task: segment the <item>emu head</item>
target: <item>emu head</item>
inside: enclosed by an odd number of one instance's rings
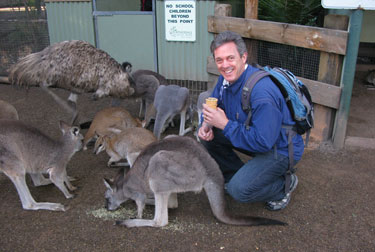
[[[124,70],[125,72],[130,73],[132,70],[132,66],[130,62],[123,62],[122,65],[123,72]]]

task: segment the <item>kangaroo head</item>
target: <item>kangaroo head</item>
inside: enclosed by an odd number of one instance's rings
[[[105,204],[105,208],[110,211],[113,211],[117,209],[123,203],[127,201],[131,197],[128,197],[126,192],[127,191],[122,188],[117,186],[117,182],[116,184],[113,180],[105,179],[104,178],[104,183],[106,187],[105,196],[106,203]]]
[[[75,152],[81,150],[81,149],[83,145],[82,140],[83,142],[83,136],[80,132],[80,131],[79,127],[75,126],[71,126],[64,122],[65,121],[60,121],[60,128],[63,134],[63,138],[73,144]]]
[[[100,134],[94,133],[96,134],[96,138],[97,138],[95,142],[95,144],[93,152],[96,154],[98,154],[104,150],[105,150],[104,136],[102,135],[98,135]]]

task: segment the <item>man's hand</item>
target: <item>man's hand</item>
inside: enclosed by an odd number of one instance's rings
[[[198,137],[203,140],[206,141],[211,141],[214,137],[213,131],[211,126],[204,122],[203,122],[201,127],[199,128],[198,133]]]
[[[205,104],[203,104],[203,118],[206,123],[222,130],[224,129],[228,122],[229,121],[224,111],[220,108],[215,109],[211,108]]]

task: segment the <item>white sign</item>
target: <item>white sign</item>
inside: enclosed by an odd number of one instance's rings
[[[195,0],[175,1],[171,1],[165,0],[165,23],[166,41],[196,41],[196,17]]]
[[[323,7],[329,9],[358,9],[371,10],[375,10],[375,0],[322,0],[321,2]]]

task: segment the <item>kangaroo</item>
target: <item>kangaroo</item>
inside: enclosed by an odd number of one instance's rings
[[[99,136],[95,144],[94,153],[98,154],[104,150],[105,150],[110,157],[108,162],[108,166],[115,162],[117,162],[124,158],[126,158],[131,168],[139,153],[147,146],[147,145],[157,140],[151,131],[146,129],[136,127],[138,128],[128,128],[115,133],[119,134],[105,135],[99,135]]]
[[[157,140],[151,131],[143,128],[128,128],[111,136],[103,135],[105,136],[99,136],[95,144],[94,152],[98,155],[101,151],[105,150],[111,158],[108,162],[109,167],[113,162],[117,162],[124,158],[126,158],[130,167],[132,167],[136,159],[142,150],[146,148],[146,146]],[[178,208],[178,202],[177,193],[172,193],[169,198],[168,204],[168,208]],[[151,197],[146,198],[146,204],[155,204],[155,200]],[[120,173],[124,174],[124,170]]]
[[[191,191],[199,192],[204,188],[209,200],[210,205],[214,215],[221,222],[234,225],[287,225],[285,223],[275,220],[257,217],[236,217],[229,214],[227,210],[224,194],[224,179],[218,165],[201,144],[192,138],[188,137],[174,136],[168,136],[162,140],[150,144],[142,151],[134,163],[133,166],[126,174],[118,174],[114,180],[103,180],[106,187],[105,197],[106,199],[106,208],[109,210],[115,210],[124,202],[130,199],[135,200],[138,210],[137,219],[130,219],[116,222],[117,225],[124,225],[128,227],[140,227],[144,226],[161,227],[168,224],[168,208],[167,210],[168,199],[171,193],[179,193]],[[145,199],[150,195],[154,195],[155,201],[155,214],[153,220],[142,219],[142,214],[145,204]]]
[[[64,122],[60,121],[60,128],[62,132],[62,136],[59,140],[55,140],[49,137],[37,129],[17,120],[0,120],[0,170],[7,176],[8,176],[15,186],[19,195],[23,209],[30,210],[37,210],[42,209],[56,211],[65,211],[64,207],[61,203],[35,202],[26,184],[25,175],[30,174],[35,186],[44,185],[52,183],[58,187],[64,194],[66,198],[72,198],[73,196],[69,191],[74,191],[76,188],[70,182],[66,172],[66,166],[74,154],[82,148],[82,141],[83,137],[80,133],[78,127],[71,127]],[[43,177],[43,173],[49,173],[49,179]]]
[[[198,122],[199,126],[201,123],[201,116],[203,108],[203,104],[205,103],[206,98],[207,98],[212,94],[213,88],[211,88],[205,91],[200,93],[198,97],[197,104]]]
[[[145,116],[148,112],[148,111],[154,100],[156,90],[158,89],[159,85],[166,85],[167,81],[165,77],[156,72],[150,70],[144,69],[139,69],[133,72],[132,71],[132,67],[131,63],[127,62],[123,62],[122,65],[123,70],[128,73],[130,82],[134,87],[134,94],[130,97],[141,98],[141,104],[139,114],[140,118],[144,112]]]
[[[0,100],[0,119],[10,119],[19,120],[19,116],[17,111],[14,106],[7,102],[2,100]]]
[[[181,137],[193,129],[190,127],[185,130],[186,114],[190,108],[190,100],[189,91],[187,88],[176,85],[160,85],[155,94],[154,104],[154,108],[156,112],[156,117],[153,131],[155,136],[159,139],[161,134],[169,123],[173,122],[173,118],[178,114],[180,114],[180,125],[179,134]]]
[[[96,137],[96,134],[103,135],[107,134],[112,132],[107,129],[114,128],[120,130],[127,128],[134,127],[141,127],[142,125],[139,119],[132,117],[130,113],[126,109],[119,107],[110,107],[102,110],[97,113],[96,114],[84,138],[83,145],[83,149],[87,151],[87,145],[92,139]]]
[[[205,91],[200,93],[197,100],[196,109],[198,117],[198,126],[195,132],[194,131],[195,138],[196,136],[197,141],[201,141],[200,140],[198,136],[198,133],[199,127],[201,124],[202,123],[201,118],[203,108],[203,104],[205,103],[206,98],[207,98],[212,94],[213,88],[211,88]]]

